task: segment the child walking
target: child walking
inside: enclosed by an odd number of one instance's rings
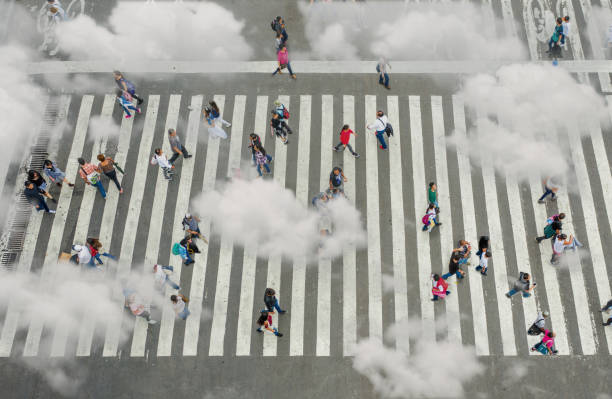
[[[132,117],[130,110],[136,111],[139,115],[141,113],[141,109],[137,107],[132,103],[132,99],[131,95],[127,92],[122,90],[117,90],[116,94],[117,100],[123,109],[126,114],[125,117],[127,119]]]

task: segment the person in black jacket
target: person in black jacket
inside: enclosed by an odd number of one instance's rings
[[[487,252],[491,254],[490,248],[489,237],[487,236],[482,236],[479,238],[478,247],[478,251],[476,254],[480,259],[483,252]]]
[[[286,311],[281,309],[277,299],[275,296],[275,290],[271,288],[266,288],[265,292],[264,301],[266,307],[268,312],[273,313],[274,313],[275,308],[279,313],[279,314],[283,314],[287,312]]]
[[[536,241],[539,245],[543,240],[556,237],[557,235],[561,234],[562,230],[562,224],[561,220],[557,219],[558,220],[555,220],[544,228],[544,235],[539,237],[536,237]]]
[[[37,211],[44,209],[48,213],[53,214],[57,212],[54,210],[50,210],[45,201],[45,198],[41,194],[40,189],[38,189],[32,181],[26,181],[25,184],[24,194],[30,203],[36,207]]]

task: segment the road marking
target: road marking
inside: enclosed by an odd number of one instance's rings
[[[352,356],[354,353],[354,349],[357,339],[357,326],[356,328],[357,314],[356,271],[356,248],[354,242],[346,243],[343,253],[343,356]],[[343,124],[348,124],[355,132],[360,131],[355,124],[355,111],[354,96],[343,95]],[[355,160],[352,154],[346,148],[344,152],[343,167],[344,173],[352,179],[356,179],[355,168]],[[355,207],[355,196],[356,198],[355,181],[345,185],[345,193],[350,203]],[[357,152],[356,144],[357,140],[352,138],[354,151]]]
[[[327,256],[320,256],[318,264],[317,312],[316,331],[316,356],[330,356],[331,305],[331,271],[332,265],[331,258]],[[323,95],[322,100],[321,123],[321,154],[320,187],[323,188],[329,186],[329,178],[333,165],[333,151],[331,147],[333,146],[333,95]],[[349,176],[345,175],[349,181],[344,185],[354,185],[354,180],[355,176]]]
[[[185,160],[182,156],[176,160],[181,159],[180,181],[175,204],[174,223],[172,227],[172,244],[185,236],[181,222],[184,216],[188,212],[190,195],[197,152],[198,133],[200,124],[203,95],[198,95],[191,98],[188,125],[185,133],[177,131],[177,135],[183,138],[184,146],[193,158]],[[162,293],[164,300],[157,349],[157,356],[171,356],[173,333],[176,316],[169,297],[180,292],[167,285]],[[168,264],[173,267],[173,272],[169,278],[177,284],[181,286],[182,257],[170,255]],[[165,130],[163,140],[168,141],[167,130]],[[173,152],[170,148],[168,156]]]
[[[141,211],[147,172],[149,165],[149,158],[152,152],[151,148],[157,119],[160,95],[150,95],[147,102],[147,109],[141,137],[133,184],[131,190],[129,208],[125,222],[123,237],[135,238]],[[122,327],[122,321],[124,310],[124,295],[119,289],[114,295],[117,301],[118,308],[118,315],[108,321],[103,352],[103,357],[117,356]],[[129,276],[135,243],[135,239],[127,239],[122,242],[117,273],[117,280],[120,281]]]
[[[294,260],[292,279],[292,289],[290,314],[291,318],[289,342],[289,352],[290,356],[302,356],[304,349],[304,316],[305,294],[306,264],[306,256],[301,256]],[[311,116],[312,100],[310,95],[300,95],[300,102],[299,139],[297,166],[296,189],[296,199],[305,207],[309,207],[309,171]]]
[[[24,237],[24,243],[17,268],[17,273],[29,273],[32,264],[37,241],[44,214],[33,209],[31,215]],[[6,357],[10,356],[11,351],[21,315],[19,309],[15,304],[14,299],[11,299],[2,327],[2,332],[0,336],[0,357]],[[56,126],[61,126],[65,121],[71,101],[71,96],[67,95],[62,95],[59,101],[60,103]],[[56,136],[52,136],[49,148],[49,159],[54,160],[57,156],[60,137]],[[73,190],[63,185],[64,190]],[[57,130],[58,136],[64,130]]]
[[[518,36],[517,35],[517,30],[515,22],[513,13],[511,0],[501,0],[501,6],[503,17],[505,27],[506,35],[514,37]]]
[[[601,28],[592,16],[592,5],[591,0],[580,0],[581,8],[586,24],[586,29],[589,41],[591,45],[592,54],[595,59],[602,60],[606,58],[604,50],[601,46],[601,34],[598,35],[597,29]],[[602,91],[607,92],[612,92],[612,85],[610,81],[610,74],[599,72],[598,77]],[[571,31],[578,30],[577,26],[573,26]],[[570,20],[573,24],[572,18],[571,16]],[[578,37],[578,34],[573,35]],[[602,34],[603,30],[601,30]]]
[[[236,356],[250,356],[251,334],[254,324],[253,319],[254,295],[257,255],[255,242],[246,243],[244,250],[240,298],[237,329]],[[260,136],[262,145],[265,145],[265,138],[267,134],[268,96],[258,96],[256,106],[254,132]]]
[[[368,293],[369,337],[377,340],[382,341],[382,292],[381,269],[381,254],[379,212],[378,157],[379,145],[374,131],[365,130],[366,154],[367,226],[368,251]],[[375,119],[377,110],[376,103],[376,95],[365,95],[365,119],[370,118]]]
[[[57,261],[61,248],[61,242],[65,227],[70,205],[74,190],[62,190],[60,196],[54,217],[52,227],[47,245],[46,254],[40,277],[43,281],[50,281],[53,272],[52,270]],[[82,154],[94,98],[94,95],[83,95],[81,105],[76,123],[75,132],[65,172],[69,179],[77,175],[78,171],[78,164],[77,159]],[[36,356],[38,353],[41,336],[45,320],[40,318],[31,319],[22,356]]]
[[[466,147],[466,128],[464,104],[463,99],[457,95],[453,95],[453,107],[455,134],[462,145],[457,145],[457,153],[463,215],[465,239],[477,239],[476,223],[475,219],[471,173],[471,167]],[[474,330],[475,344],[476,354],[480,356],[489,356],[489,351],[488,334],[485,308],[482,284],[482,277],[478,273],[468,272],[471,297],[472,315]]]
[[[442,218],[447,221],[445,226],[439,229],[441,249],[442,266],[445,267],[445,260],[449,258],[453,248],[452,229],[452,214],[450,202],[450,196],[448,179],[447,150],[445,135],[444,116],[441,96],[432,96],[431,101],[435,159],[436,175],[436,183],[438,190],[438,202],[442,212]],[[454,295],[447,296],[444,301],[446,306],[446,322],[448,329],[448,340],[453,343],[462,344],[458,290],[455,290]]]

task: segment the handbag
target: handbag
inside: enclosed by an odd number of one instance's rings
[[[83,168],[81,166],[81,169],[86,176],[87,180],[93,185],[97,184],[99,180],[99,174],[96,172],[90,173],[92,174],[87,174]]]

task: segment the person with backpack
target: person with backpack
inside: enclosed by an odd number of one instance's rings
[[[423,227],[422,231],[432,232],[433,228],[442,224],[437,221],[437,215],[434,203],[430,203],[426,211],[426,213],[422,218]]]
[[[544,333],[545,329],[545,321],[549,316],[549,312],[547,311],[542,311],[544,312],[539,312],[535,320],[530,327],[527,332],[528,335],[534,336],[538,336],[543,333]]]
[[[169,181],[173,181],[174,170],[175,166],[171,164],[163,153],[162,148],[156,148],[152,157],[151,162],[150,160],[151,165],[158,165],[162,170],[165,179]]]
[[[544,335],[541,341],[539,342],[531,348],[532,352],[538,351],[544,355],[552,355],[558,352],[552,348],[554,348],[554,339],[556,335],[553,331],[546,329],[544,331]]]
[[[92,262],[92,257],[89,248],[85,245],[73,244],[71,249],[77,253],[71,256],[70,261],[71,262],[77,265],[86,265],[90,267],[96,267]]]
[[[547,222],[547,225],[544,227],[543,236],[536,237],[535,239],[538,244],[542,242],[541,241],[555,237],[561,233],[562,227],[562,223],[560,218],[557,218],[557,220],[554,220],[550,223]]]
[[[558,213],[560,214],[555,214],[551,216],[548,217],[546,222],[548,223],[546,224],[551,224],[556,221],[559,222],[565,219],[566,215],[563,213]]]
[[[284,129],[286,130],[288,134],[292,134],[293,133],[288,123],[289,117],[290,119],[290,114],[286,106],[279,101],[281,100],[275,100],[274,103],[275,108],[273,110],[278,116]]]
[[[334,167],[330,173],[329,184],[329,189],[333,192],[344,192],[343,187],[343,183],[348,181],[343,172],[342,168],[338,167]]]
[[[345,124],[342,128],[340,135],[340,142],[335,146],[333,148],[334,151],[339,152],[341,146],[343,152],[347,147],[351,153],[355,158],[359,158],[361,156],[356,152],[354,151],[350,144],[350,139],[352,135],[356,136],[356,134],[350,129],[348,124]]]
[[[279,338],[283,336],[283,333],[278,332],[277,328],[272,325],[272,315],[266,310],[262,310],[259,319],[257,320],[257,324],[259,327],[255,331],[262,333],[266,330],[272,333]]]
[[[47,198],[54,202],[58,201],[52,196],[50,194],[47,189],[48,185],[47,183],[40,173],[34,170],[29,170],[27,176],[28,181],[33,183],[40,193]]]
[[[433,280],[433,284],[432,291],[433,296],[432,301],[438,301],[438,299],[443,299],[451,293],[448,289],[448,284],[445,279],[440,277],[437,273],[432,276]]]
[[[287,47],[283,44],[280,51],[277,54],[278,68],[272,73],[272,77],[278,73],[281,74],[283,69],[287,68],[292,78],[296,80],[296,76],[292,70],[289,59]]]
[[[170,298],[174,311],[178,318],[185,320],[190,315],[190,311],[188,309],[187,303],[189,302],[188,298],[182,294],[178,294],[176,295],[171,295]]]
[[[389,138],[392,134],[392,129],[387,117],[382,110],[378,110],[376,114],[376,120],[372,123],[366,126],[367,129],[376,131],[374,132],[380,144],[380,148],[384,150],[388,149],[384,137],[384,135],[386,132]]]
[[[527,298],[531,296],[531,293],[536,286],[536,283],[531,284],[530,279],[530,275],[524,272],[520,272],[519,277],[515,282],[513,287],[506,295],[507,298],[510,298],[517,293],[521,292],[524,298]]]
[[[57,167],[56,163],[50,160],[46,159],[43,163],[43,172],[52,182],[61,187],[63,182],[67,183],[69,187],[74,187],[74,184],[69,182],[64,172]]]
[[[285,125],[279,117],[277,113],[273,109],[272,113],[272,117],[270,122],[271,134],[272,137],[276,136],[280,138],[283,144],[288,145],[289,141],[287,137],[287,133],[285,129]]]
[[[392,69],[386,58],[382,57],[380,57],[377,64],[376,69],[379,75],[379,84],[384,85],[385,89],[390,89],[389,82],[389,76],[388,69]]]
[[[120,71],[116,70],[113,73],[115,81],[118,87],[123,91],[127,93],[132,97],[136,99],[138,105],[142,104],[144,100],[136,94],[136,89],[134,84],[130,81],[125,78]]]
[[[126,114],[125,117],[127,119],[132,117],[130,110],[136,111],[139,115],[141,113],[141,109],[137,107],[132,103],[132,99],[129,93],[121,90],[117,90],[116,95],[117,101],[121,106]]]
[[[78,158],[79,168],[79,173],[81,177],[87,185],[92,185],[96,187],[99,191],[103,198],[106,199],[106,193],[101,181],[99,174],[101,170],[96,166],[90,163],[86,163],[83,158]]]
[[[174,243],[172,249],[172,254],[175,255],[180,256],[183,260],[183,265],[188,266],[196,262],[191,258],[187,249],[187,248],[179,243]]]

